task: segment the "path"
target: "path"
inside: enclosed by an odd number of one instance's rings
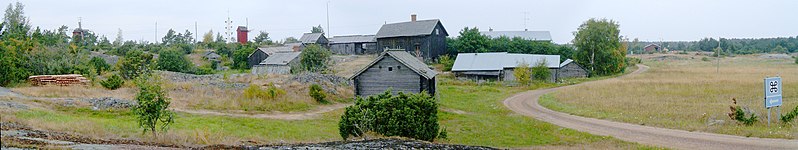
[[[720,149],[724,150],[735,149],[798,149],[798,140],[778,139],[759,138],[700,132],[692,132],[688,131],[645,126],[577,116],[551,110],[540,105],[538,102],[539,97],[547,93],[553,92],[564,87],[534,90],[521,93],[508,98],[503,102],[505,106],[517,113],[560,126],[598,135],[607,136],[611,136],[626,141],[635,142],[643,144],[660,146],[678,149]],[[607,80],[618,80],[628,76],[636,75],[645,71],[650,67],[643,65],[638,65],[639,69],[627,75],[621,77]]]

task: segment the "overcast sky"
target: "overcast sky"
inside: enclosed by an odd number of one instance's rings
[[[798,1],[790,0],[777,1],[771,0],[582,0],[573,1],[559,0],[544,1],[522,0],[484,0],[480,1],[460,0],[397,0],[393,1],[373,0],[281,0],[277,1],[265,0],[227,1],[178,0],[18,0],[26,6],[25,11],[32,25],[47,29],[54,29],[64,24],[73,29],[77,27],[78,17],[82,18],[83,27],[114,40],[118,29],[122,29],[125,40],[159,40],[170,28],[182,32],[187,29],[194,33],[196,21],[198,32],[203,33],[210,31],[224,33],[228,12],[234,27],[248,25],[251,39],[260,31],[269,32],[272,39],[280,40],[289,37],[300,37],[303,32],[310,32],[311,26],[322,25],[327,31],[327,5],[329,1],[329,35],[375,34],[384,23],[410,21],[410,14],[417,13],[419,19],[440,19],[452,38],[464,27],[477,27],[481,30],[492,28],[496,31],[519,30],[523,29],[550,31],[555,43],[569,43],[573,38],[572,33],[581,23],[590,18],[605,18],[614,20],[620,23],[621,34],[632,39],[636,37],[645,41],[673,41],[696,40],[707,37],[753,38],[798,36]],[[4,3],[12,3],[17,0],[9,0]]]

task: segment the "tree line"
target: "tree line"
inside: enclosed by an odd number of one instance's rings
[[[630,43],[630,51],[637,53],[645,53],[643,47],[649,44],[657,44],[670,50],[683,51],[694,51],[715,52],[715,48],[719,48],[724,55],[733,54],[743,54],[766,53],[791,53],[798,52],[798,36],[794,37],[761,38],[704,38],[698,41],[675,41],[653,42],[641,42],[636,39]]]
[[[460,36],[453,38],[447,38],[446,43],[450,55],[455,55],[458,53],[473,53],[496,52],[507,52],[512,53],[533,54],[560,55],[563,62],[566,59],[572,58],[574,50],[573,48],[565,45],[559,45],[552,43],[549,41],[535,41],[524,39],[520,37],[507,37],[505,36],[494,38],[489,37],[480,33],[477,27],[470,28],[466,27],[460,31]]]

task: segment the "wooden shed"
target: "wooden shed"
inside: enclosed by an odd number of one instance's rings
[[[558,74],[559,78],[583,78],[588,77],[588,73],[586,69],[577,63],[570,59],[565,60],[561,65],[560,63],[560,67],[558,70]]]
[[[329,50],[329,41],[324,35],[324,33],[306,33],[298,40],[302,43],[303,47],[312,44],[317,44],[325,48],[328,48]]]
[[[291,68],[297,66],[301,52],[279,52],[273,54],[259,64],[252,67],[251,72],[254,74],[291,74]]]
[[[257,49],[252,53],[248,56],[247,64],[250,68],[260,63],[271,55],[275,53],[282,52],[292,52],[297,51],[297,47],[296,49],[295,46],[291,45],[285,45],[287,46],[271,47],[261,47]]]
[[[411,21],[398,23],[386,24],[382,26],[376,35],[378,49],[382,50],[389,49],[403,49],[408,52],[417,57],[423,57],[424,61],[430,62],[446,52],[446,37],[449,35],[439,19],[425,20],[416,20],[416,15],[411,15]]]
[[[417,58],[404,50],[400,49],[386,50],[372,62],[364,68],[354,74],[349,79],[353,81],[354,91],[356,96],[367,97],[373,95],[380,94],[391,88],[394,94],[398,92],[413,93],[418,93],[424,91],[431,95],[435,95],[436,87],[436,78],[437,72],[433,71],[425,64]]]
[[[347,36],[336,36],[330,39],[330,50],[333,54],[348,55],[376,54],[380,53],[382,51],[377,49],[375,35],[349,35]]]

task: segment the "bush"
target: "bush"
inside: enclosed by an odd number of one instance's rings
[[[90,61],[89,62],[90,67],[96,71],[97,75],[101,74],[103,71],[107,71],[110,70],[110,65],[103,60],[102,58],[96,57],[92,57]]]
[[[798,64],[798,57],[795,57],[795,63]]]
[[[326,94],[320,85],[316,84],[312,84],[309,89],[309,95],[316,101],[320,103],[325,103],[327,102],[325,98],[326,98]]]
[[[152,70],[152,64],[151,66],[153,56],[152,54],[146,53],[140,50],[132,50],[127,52],[127,54],[117,62],[117,67],[119,70],[122,77],[126,79],[133,79],[138,77],[144,74],[149,74]]]
[[[396,95],[392,95],[390,90],[386,90],[383,94],[375,95],[365,98],[358,97],[354,105],[347,107],[339,123],[339,132],[342,138],[346,139],[351,136],[356,137],[362,136],[368,132],[373,132],[387,136],[398,136],[411,138],[428,141],[433,141],[439,134],[439,128],[437,112],[438,108],[438,104],[434,98],[424,92],[417,94],[405,94],[400,92]]]
[[[710,59],[706,57],[704,57],[700,60],[705,61],[710,61]]]
[[[245,89],[244,93],[243,93],[246,98],[254,99],[267,100],[272,100],[277,98],[280,96],[284,95],[286,92],[283,90],[278,88],[271,83],[267,85],[267,89],[263,90],[260,86],[252,84],[247,88]]]
[[[454,61],[449,55],[443,55],[438,58],[439,64],[443,65],[442,71],[451,71],[452,67],[453,67]]]
[[[189,73],[193,72],[193,66],[191,62],[187,59],[182,51],[173,48],[169,48],[159,52],[159,56],[157,61],[157,65],[158,69],[162,70],[178,72]]]
[[[783,123],[788,123],[792,121],[797,115],[798,117],[798,106],[796,106],[792,111],[787,113],[787,114],[780,117],[780,119],[782,122]]]
[[[545,61],[540,61],[542,62],[538,62],[535,66],[531,68],[531,72],[532,76],[535,80],[546,81],[550,78],[550,72],[548,68],[545,63]]]
[[[300,64],[302,71],[317,72],[321,72],[327,69],[328,65],[327,64],[329,60],[331,55],[330,51],[316,44],[312,44],[307,46],[300,55]]]
[[[731,112],[728,114],[731,119],[743,124],[749,126],[757,122],[758,118],[756,114],[746,108],[740,107],[742,106],[737,106],[736,100],[734,97],[732,100],[733,104],[730,108]],[[746,113],[748,113],[751,115],[746,115]]]
[[[232,68],[235,69],[248,69],[250,66],[246,63],[248,63],[248,56],[255,51],[255,48],[251,47],[241,47],[243,48],[239,49],[233,53],[233,64]]]
[[[160,80],[157,76],[151,77],[149,75],[145,75],[137,78],[137,85],[140,89],[135,98],[138,104],[132,110],[133,114],[135,114],[138,123],[140,127],[144,128],[143,132],[151,131],[153,135],[157,137],[156,129],[159,125],[162,131],[166,130],[168,126],[174,122],[174,113],[168,110],[171,100],[161,86]]]
[[[114,90],[119,88],[124,84],[124,80],[118,75],[115,74],[105,80],[100,82],[100,84],[104,87],[108,89]]]
[[[637,64],[642,63],[642,60],[640,58],[630,57],[626,57],[625,60],[625,64],[626,62],[627,66],[633,66]]]
[[[518,82],[523,85],[529,85],[531,81],[531,71],[528,64],[524,62],[522,62],[515,68],[514,69],[513,74],[515,77],[517,82]]]

